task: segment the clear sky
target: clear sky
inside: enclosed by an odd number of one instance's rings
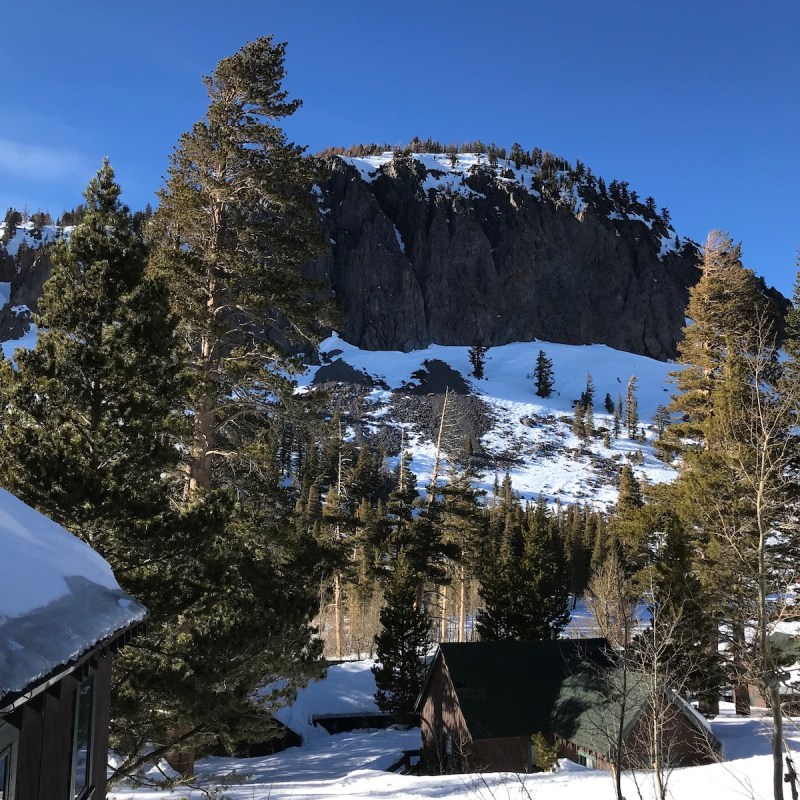
[[[286,87],[305,104],[284,126],[291,138],[315,152],[327,146],[373,141],[405,144],[415,134],[448,142],[480,138],[508,147],[515,141],[583,161],[605,179],[628,180],[641,196],[653,195],[659,205],[668,207],[678,233],[702,241],[710,228],[721,228],[743,243],[744,261],[785,293],[791,292],[800,238],[797,192],[800,179],[800,4],[795,0],[501,0],[338,0],[139,0],[135,3],[43,0],[5,4],[0,17],[0,72],[5,78],[0,96],[0,206],[49,210],[54,216],[80,202],[82,189],[107,154],[122,184],[125,201],[135,210],[153,199],[178,136],[204,114],[206,99],[200,77],[247,41],[269,33],[288,42]]]

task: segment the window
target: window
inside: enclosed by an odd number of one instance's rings
[[[11,725],[0,723],[0,800],[13,800],[15,792],[16,762],[16,751],[17,731]]]
[[[72,796],[75,800],[79,800],[87,795],[90,787],[91,765],[91,755],[94,679],[90,676],[81,683],[76,692],[73,728],[72,782],[73,786]]]
[[[591,769],[596,769],[596,761],[594,757],[582,751],[578,751],[578,763],[581,765]]]

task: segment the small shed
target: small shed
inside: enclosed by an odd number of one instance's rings
[[[4,800],[80,800],[105,797],[106,784],[111,662],[113,653],[139,630],[147,616],[146,608],[120,589],[108,564],[87,545],[10,494],[0,488],[0,796]]]
[[[480,770],[525,772],[535,769],[530,736],[539,732],[558,745],[559,755],[586,766],[604,768],[610,767],[614,741],[613,726],[622,724],[626,763],[641,765],[641,735],[648,724],[648,709],[659,707],[648,702],[645,681],[628,673],[625,706],[617,705],[615,689],[616,676],[605,639],[567,640],[536,642],[510,642],[440,643],[416,706],[421,718],[422,745],[426,770],[451,772]],[[669,742],[678,744],[670,749],[670,757],[680,763],[698,763],[703,757],[710,758],[719,745],[704,720],[682,698],[666,692],[658,702],[667,704],[675,713],[664,714]]]

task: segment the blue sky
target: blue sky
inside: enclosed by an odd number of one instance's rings
[[[743,242],[744,262],[786,293],[791,292],[800,238],[797,189],[800,184],[800,4],[793,0],[759,3],[736,0],[516,0],[474,1],[244,0],[139,0],[136,4],[45,0],[35,5],[12,3],[0,14],[0,74],[6,76],[0,96],[0,207],[43,208],[56,215],[75,204],[104,155],[109,155],[132,209],[152,201],[179,135],[204,114],[206,100],[200,77],[247,41],[268,33],[288,42],[286,87],[305,104],[284,126],[293,140],[313,150],[365,141],[404,143],[416,134],[449,142],[478,138],[508,147],[515,141],[583,161],[608,180],[617,178],[669,208],[678,233],[702,240],[710,228],[722,228]]]

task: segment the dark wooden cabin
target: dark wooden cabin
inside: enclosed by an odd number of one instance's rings
[[[528,772],[535,768],[530,736],[539,732],[558,745],[559,755],[589,767],[609,768],[612,760],[613,726],[623,724],[624,764],[643,767],[640,736],[649,724],[647,682],[629,675],[625,715],[607,686],[616,679],[613,666],[607,655],[607,641],[600,639],[533,642],[513,642],[440,643],[416,706],[421,718],[423,759],[427,772],[494,771]],[[670,761],[675,764],[692,764],[711,759],[720,746],[703,719],[681,698],[665,692],[662,701],[675,711],[665,715]]]
[[[119,588],[107,563],[91,548],[8,493],[0,489],[0,798],[6,800],[101,800],[106,796],[106,782],[112,654],[142,628],[147,610]]]

